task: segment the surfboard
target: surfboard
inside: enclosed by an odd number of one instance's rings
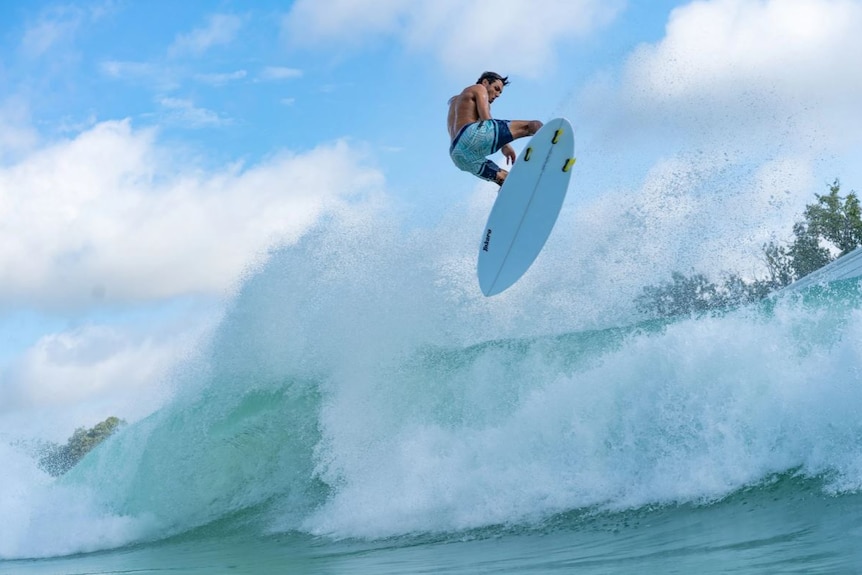
[[[557,118],[546,123],[531,139],[514,163],[490,212],[480,243],[477,271],[480,288],[485,296],[493,296],[509,288],[523,276],[541,252],[554,226],[566,195],[574,162],[574,139],[572,127],[566,118]]]

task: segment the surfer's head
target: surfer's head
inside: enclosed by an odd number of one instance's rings
[[[508,76],[504,77],[494,72],[486,71],[479,78],[476,83],[481,84],[486,80],[490,83],[492,83],[499,80],[503,86],[509,85]]]
[[[479,78],[476,83],[479,84],[484,85],[488,91],[489,101],[492,102],[502,93],[503,87],[509,84],[508,77],[504,77],[494,72],[486,71]]]

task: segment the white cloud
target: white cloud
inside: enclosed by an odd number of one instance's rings
[[[248,76],[248,72],[242,69],[231,72],[215,73],[192,73],[180,67],[159,63],[108,60],[101,62],[100,67],[103,74],[115,79],[152,88],[159,92],[169,92],[177,89],[182,85],[186,78],[192,78],[198,82],[218,87],[242,80]]]
[[[635,206],[640,235],[612,239],[612,244],[638,244],[633,257],[658,262],[654,269],[686,271],[691,268],[713,274],[726,269],[746,274],[763,273],[761,246],[767,241],[790,239],[793,222],[800,219],[805,205],[814,201],[814,193],[826,193],[826,184],[838,175],[853,188],[858,171],[854,158],[862,144],[862,118],[857,103],[862,97],[862,70],[851,61],[862,49],[862,40],[853,31],[862,25],[862,3],[842,0],[710,0],[691,3],[672,11],[663,40],[639,46],[625,64],[619,84],[610,73],[594,78],[577,109],[582,117],[590,117],[592,151],[620,166],[653,166],[642,189],[622,200],[614,193],[616,204]],[[633,260],[627,265],[635,271],[613,270],[650,284],[650,274]],[[628,221],[607,224],[609,229],[630,229]],[[603,184],[614,176],[594,175]],[[637,185],[630,182],[621,187],[635,189]]]
[[[69,40],[82,24],[84,19],[83,11],[70,6],[53,8],[44,12],[37,21],[25,30],[21,45],[23,53],[30,57],[38,57],[46,53],[59,43]]]
[[[0,304],[33,307],[88,306],[96,293],[103,303],[156,300],[186,294],[204,293],[219,294],[233,286],[242,272],[274,243],[294,241],[323,213],[349,195],[381,184],[381,174],[360,165],[363,156],[344,142],[323,146],[299,155],[285,153],[253,166],[230,165],[208,173],[179,151],[158,147],[153,130],[134,131],[128,121],[100,123],[75,138],[47,146],[0,170],[0,282]]]
[[[195,106],[192,100],[176,98],[162,98],[159,102],[166,111],[165,120],[169,123],[178,124],[190,128],[216,127],[226,125],[232,123],[229,119],[221,117],[219,114],[213,111]]]
[[[857,61],[862,49],[862,37],[857,32],[862,25],[862,3],[854,0],[710,0],[692,3],[672,11],[663,41],[639,47],[630,59],[625,70],[624,87],[629,108],[642,118],[654,117],[669,123],[698,121],[701,133],[729,132],[729,139],[744,141],[753,137],[752,132],[765,132],[809,145],[827,140],[843,140],[845,134],[862,131],[862,114],[858,114],[858,103],[862,97],[862,70]]]
[[[324,4],[313,0],[299,0],[294,3],[284,21],[284,31],[290,40],[310,44],[324,43],[336,38],[348,43],[361,41],[369,35],[396,32],[400,24],[400,21],[406,12],[419,3],[408,0],[378,0],[372,3],[365,0],[333,0]]]
[[[144,78],[148,77],[154,73],[154,65],[148,63],[138,62],[129,62],[112,60],[108,60],[101,63],[100,67],[103,73],[109,76],[120,79],[135,78]]]
[[[22,53],[29,57],[40,57],[58,46],[72,41],[82,26],[100,19],[111,13],[115,8],[110,0],[100,3],[94,3],[88,6],[76,6],[70,3],[53,5],[41,11],[37,19],[24,30],[21,45]]]
[[[181,74],[168,66],[158,65],[154,63],[127,61],[108,60],[100,63],[101,72],[110,77],[128,82],[145,86],[160,91],[171,91],[182,85],[179,79]]]
[[[422,3],[422,10],[411,14],[412,23],[406,40],[411,47],[428,49],[436,53],[445,67],[473,71],[477,69],[498,68],[526,76],[539,77],[555,64],[554,55],[560,43],[587,35],[606,25],[621,13],[625,3],[618,0],[556,0],[532,1],[510,0],[502,2],[495,0],[485,0],[464,4],[455,0],[446,3],[430,2]]]
[[[319,45],[338,41],[338,47],[356,45],[383,36],[396,35],[408,48],[433,52],[444,67],[460,72],[497,67],[526,76],[537,76],[554,64],[554,48],[561,42],[586,35],[607,24],[621,12],[625,4],[624,0],[478,0],[466,4],[458,0],[387,0],[371,4],[362,0],[337,0],[336,5],[308,0],[297,0],[283,22],[283,33],[290,42],[302,45]]]
[[[113,327],[96,325],[91,325],[66,332],[46,335],[16,360],[4,379],[4,385],[0,387],[2,411],[6,412],[35,407],[70,406],[87,399],[105,395],[108,391],[140,394],[145,388],[160,380],[179,359],[188,353],[193,338],[139,335]]]
[[[15,157],[32,149],[37,143],[39,139],[38,135],[29,124],[29,108],[21,99],[14,98],[0,103],[0,161]]]
[[[182,56],[186,55],[199,56],[214,46],[226,45],[232,42],[235,38],[243,24],[243,19],[236,15],[220,14],[214,14],[209,17],[204,27],[197,28],[186,34],[179,35],[168,50],[170,56]]]
[[[196,74],[195,77],[198,81],[215,86],[222,86],[232,82],[244,79],[247,75],[247,70],[238,70],[233,72],[223,73]]]
[[[146,322],[136,319],[134,314],[118,320],[116,315],[109,325],[92,321],[61,331],[46,333],[0,370],[0,437],[41,438],[62,443],[70,436],[73,430],[84,425],[91,426],[111,415],[132,422],[147,416],[160,407],[188,382],[187,374],[204,365],[197,363],[201,347],[217,326],[222,313],[211,304],[174,309],[166,313],[164,308],[151,307],[145,312]],[[177,366],[182,366],[183,372],[177,373]]]
[[[284,67],[275,67],[271,66],[265,68],[261,73],[261,79],[266,80],[284,80],[298,78],[302,76],[303,72],[299,69]]]

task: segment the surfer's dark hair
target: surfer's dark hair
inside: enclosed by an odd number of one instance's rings
[[[475,84],[481,84],[484,80],[488,80],[489,84],[499,80],[502,82],[503,86],[509,85],[508,76],[504,77],[494,72],[488,71],[484,71]]]

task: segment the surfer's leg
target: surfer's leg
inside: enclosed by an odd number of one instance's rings
[[[510,129],[510,121],[506,120],[493,119],[485,121],[492,123],[494,129],[493,132],[493,142],[491,148],[491,153],[494,153],[498,151],[505,145],[513,141],[514,138]]]
[[[480,178],[485,180],[494,182],[501,186],[508,173],[507,171],[501,168],[494,162],[490,160],[485,160],[479,171],[476,175]]]
[[[497,173],[497,175],[495,181],[499,186],[502,186],[505,180],[508,175],[508,171],[506,170],[501,168]]]
[[[513,139],[517,139],[528,136],[534,135],[542,127],[543,123],[537,120],[529,121],[517,120],[509,121],[509,126]]]

